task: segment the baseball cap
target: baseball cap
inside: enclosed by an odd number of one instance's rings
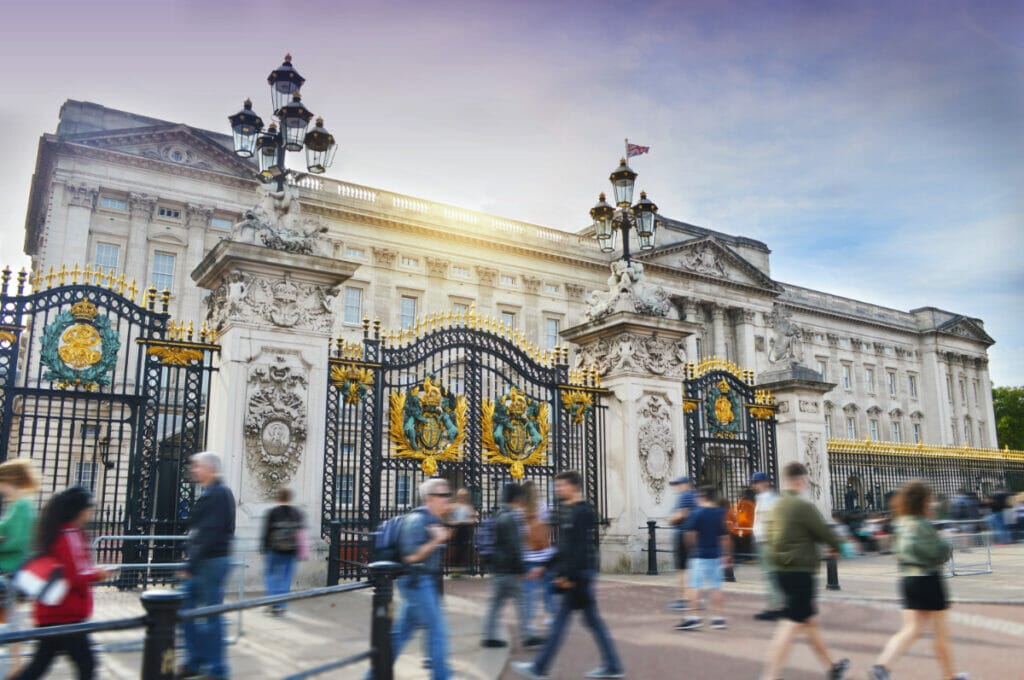
[[[771,482],[770,477],[766,473],[761,471],[757,471],[752,475],[751,479],[751,483],[766,482]]]
[[[674,486],[675,485],[688,484],[692,484],[691,478],[686,476],[681,476],[675,478],[671,480],[670,484]]]

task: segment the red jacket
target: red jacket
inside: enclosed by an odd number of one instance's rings
[[[92,583],[102,579],[102,573],[93,566],[84,532],[70,525],[65,525],[47,553],[63,565],[64,577],[68,582],[69,590],[63,602],[56,606],[47,606],[37,601],[34,610],[36,623],[41,626],[81,622],[89,618],[93,611]]]

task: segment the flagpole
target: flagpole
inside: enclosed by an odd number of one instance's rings
[[[624,157],[628,164],[629,154],[629,147],[628,138],[625,138],[625,155]]]

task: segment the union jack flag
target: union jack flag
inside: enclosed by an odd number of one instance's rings
[[[648,153],[651,147],[647,146],[643,146],[635,144],[629,143],[627,145],[627,157],[632,157],[637,156]]]

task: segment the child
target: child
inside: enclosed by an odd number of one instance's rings
[[[695,603],[705,590],[711,590],[711,628],[726,629],[726,622],[723,616],[724,597],[722,589],[723,566],[728,565],[731,559],[731,542],[726,520],[726,510],[717,503],[714,487],[704,486],[699,491],[698,507],[689,515],[684,525],[685,538],[690,555],[689,568],[690,575],[688,600]],[[703,626],[701,616],[689,616],[675,627],[679,630],[692,630]]]

